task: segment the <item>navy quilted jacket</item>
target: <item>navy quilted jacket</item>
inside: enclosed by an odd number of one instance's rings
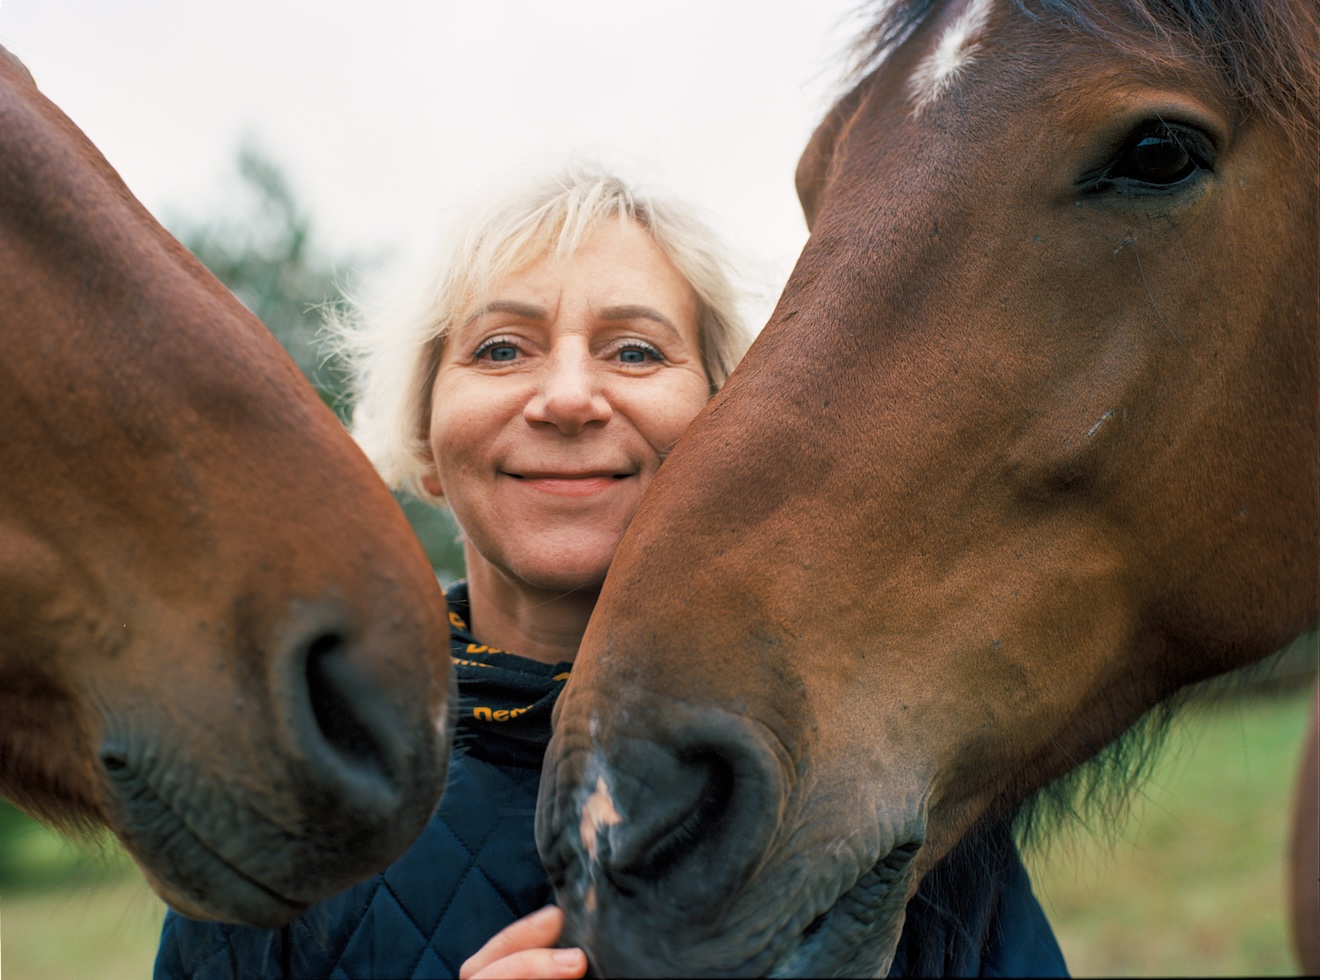
[[[286,928],[269,930],[190,920],[170,911],[166,918],[155,970],[157,980],[218,980],[294,978],[456,978],[460,965],[500,929],[549,902],[552,896],[535,847],[534,814],[550,711],[567,675],[567,665],[547,666],[480,645],[468,630],[467,588],[461,583],[450,590],[451,644],[460,686],[460,715],[449,783],[440,807],[413,847],[386,871],[314,907]],[[944,900],[913,900],[892,975],[914,972],[1000,976],[1065,974],[1064,962],[1011,841],[1003,857],[1003,872],[974,904],[954,909]]]

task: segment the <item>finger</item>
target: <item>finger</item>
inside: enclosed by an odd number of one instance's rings
[[[549,905],[514,922],[495,935],[476,953],[463,964],[460,970],[460,980],[467,980],[491,963],[523,951],[552,947],[558,940],[563,924],[563,913],[557,906]]]
[[[472,976],[471,980],[546,980],[558,978],[581,978],[586,974],[587,960],[582,950],[576,948],[564,949],[547,949],[541,948],[521,951],[490,963]]]

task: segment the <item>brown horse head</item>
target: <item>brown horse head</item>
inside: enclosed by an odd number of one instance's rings
[[[1010,818],[1028,795],[1087,760],[1181,687],[1265,656],[1317,619],[1320,510],[1317,505],[1317,31],[1313,0],[1111,0],[918,0],[889,7],[869,39],[874,55],[865,76],[828,116],[805,153],[797,176],[812,234],[771,321],[727,386],[699,417],[657,477],[617,555],[561,705],[543,786],[540,840],[574,939],[604,974],[883,975],[917,884],[968,835]]]
[[[41,95],[21,64],[0,48],[0,321],[5,347],[0,363],[0,458],[0,792],[39,815],[70,827],[105,824],[118,834],[165,899],[187,914],[273,925],[377,870],[404,850],[426,822],[442,789],[449,742],[447,627],[443,596],[399,508],[333,416],[260,323],[147,214],[87,139]]]

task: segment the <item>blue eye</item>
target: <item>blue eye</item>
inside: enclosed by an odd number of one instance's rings
[[[628,345],[620,348],[616,355],[622,364],[639,365],[652,361],[657,362],[664,362],[664,356],[656,347],[637,341],[631,341]]]
[[[486,358],[493,362],[507,362],[515,360],[519,353],[518,347],[514,344],[498,338],[493,338],[478,346],[473,355],[475,359]]]

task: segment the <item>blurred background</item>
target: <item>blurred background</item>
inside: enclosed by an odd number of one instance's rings
[[[25,62],[44,92],[86,132],[141,200],[168,225],[172,216],[209,217],[229,212],[237,189],[231,164],[238,145],[251,142],[279,164],[310,215],[328,255],[381,259],[374,272],[384,272],[426,250],[438,226],[477,189],[581,156],[597,158],[643,183],[659,185],[707,209],[715,223],[747,255],[760,287],[756,320],[761,323],[807,236],[792,185],[797,156],[842,83],[845,50],[860,22],[850,11],[859,0],[630,0],[625,5],[604,0],[373,0],[221,0],[205,4],[166,0],[0,0],[0,43]]]
[[[807,235],[791,184],[797,155],[838,90],[848,41],[860,23],[845,0],[729,2],[694,0],[616,4],[598,0],[350,3],[333,0],[238,0],[209,6],[162,0],[0,0],[0,42],[25,62],[43,90],[89,135],[146,205],[270,327],[332,407],[344,413],[343,377],[317,344],[321,308],[348,293],[371,297],[427,258],[436,233],[475,190],[584,155],[697,202],[744,259],[750,321],[763,323]],[[1073,826],[1028,856],[1037,889],[1076,976],[1285,975],[1297,970],[1286,938],[1284,875],[1288,819],[1320,651],[1313,633],[1262,670],[1202,694],[1183,712],[1125,821]],[[164,909],[112,841],[67,842],[0,802],[0,965],[13,979],[148,977]],[[442,579],[462,576],[461,555],[446,513],[401,500]]]

